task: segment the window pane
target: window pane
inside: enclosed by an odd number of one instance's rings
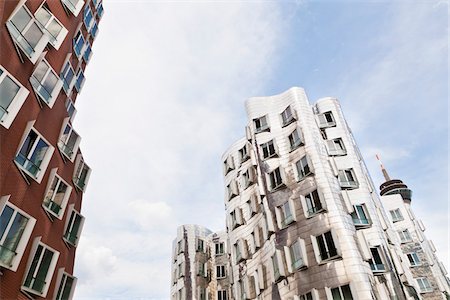
[[[36,276],[34,283],[32,287],[34,290],[42,292],[42,291],[46,284],[46,281],[45,281],[52,259],[54,253],[51,251],[47,249],[45,249],[43,257],[38,270]]]
[[[33,258],[32,262],[27,275],[24,285],[30,288],[34,278],[33,276],[39,262],[39,260],[43,250],[43,247],[40,245],[38,245],[38,247]]]
[[[339,288],[333,288],[335,289],[331,289],[333,300],[342,300],[342,298],[340,294]]]
[[[31,17],[23,7],[21,7],[13,17],[11,20],[17,29],[21,32],[22,32],[31,19]]]
[[[37,166],[39,167],[40,166],[49,147],[47,143],[41,139],[40,138],[36,147],[30,160]]]
[[[344,300],[353,300],[353,299],[349,285],[344,285],[346,286],[342,286],[341,288],[344,298]]]
[[[44,88],[51,94],[53,91],[58,81],[58,77],[52,72],[50,72],[47,77],[43,83]]]
[[[61,31],[63,27],[55,20],[53,20],[48,24],[47,29],[52,35],[52,36],[56,38],[59,34]]]
[[[9,76],[6,76],[0,83],[0,106],[5,110],[7,110],[9,106],[17,94],[19,92],[20,88]]]
[[[5,233],[6,228],[10,221],[11,217],[14,212],[14,210],[10,207],[6,205],[3,210],[1,215],[0,216],[0,241],[3,237],[3,236]]]
[[[46,9],[42,8],[35,13],[35,15],[36,19],[43,25],[45,26],[47,24],[51,17],[51,15]]]
[[[39,27],[34,23],[31,24],[31,25],[24,34],[24,36],[28,42],[33,48],[34,49],[39,42],[43,35],[43,34]]]

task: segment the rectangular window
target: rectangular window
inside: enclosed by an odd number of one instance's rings
[[[426,277],[420,277],[422,278],[417,278],[416,280],[419,286],[421,294],[422,293],[432,292],[433,290],[433,289],[431,285]]]
[[[227,295],[227,291],[225,290],[220,290],[218,291],[217,292],[217,300],[228,300]]]
[[[80,136],[73,130],[72,125],[68,122],[67,118],[63,124],[64,125],[66,125],[62,128],[64,128],[61,133],[60,138],[58,142],[58,146],[61,151],[72,163],[78,150],[78,147],[81,140]]]
[[[27,269],[25,280],[23,284],[22,288],[27,291],[40,296],[45,297],[51,281],[59,254],[57,251],[52,249],[46,245],[40,242],[38,242],[36,249],[32,257],[31,263],[28,270]]]
[[[103,7],[102,2],[97,6],[97,14],[99,17],[100,19],[102,16],[104,11]]]
[[[236,242],[233,246],[234,249],[236,262],[240,262],[242,259],[242,255],[240,247],[238,242]]]
[[[48,37],[39,26],[37,21],[28,9],[25,4],[14,12],[9,19],[6,24],[8,30],[15,43],[31,61],[34,65],[42,53],[49,41]]]
[[[398,231],[399,236],[402,244],[403,243],[404,243],[412,241],[411,235],[410,234],[408,230],[409,229],[406,229],[402,231]]]
[[[221,255],[223,255],[225,252],[225,246],[224,242],[218,242],[220,243],[215,243],[215,254],[216,256]]]
[[[255,133],[259,133],[268,130],[270,130],[267,120],[267,116],[263,116],[259,118],[253,120],[255,131]]]
[[[80,214],[74,209],[72,207],[72,209],[70,213],[70,217],[66,226],[66,228],[64,236],[64,240],[69,244],[73,246],[77,246],[84,222],[84,217]]]
[[[349,169],[345,170],[340,170],[338,174],[338,178],[340,185],[342,189],[354,189],[359,187],[357,186],[359,186],[354,173],[353,169]]]
[[[80,59],[83,52],[84,44],[85,44],[85,40],[81,31],[80,29],[76,34],[73,39],[73,48],[75,53],[78,58],[79,59]]]
[[[15,161],[18,165],[26,174],[30,176],[37,181],[40,182],[41,180],[53,153],[54,148],[34,129],[32,127],[22,144],[18,153],[16,154]]]
[[[73,295],[76,283],[76,278],[69,274],[65,272],[63,272],[61,278],[56,296],[55,300],[68,300],[73,298]]]
[[[94,19],[94,22],[92,28],[90,32],[92,36],[92,37],[94,40],[98,32],[98,26],[96,21]]]
[[[421,265],[421,262],[419,257],[416,252],[410,252],[412,253],[408,253],[407,256],[410,263],[410,265],[414,267],[415,266]]]
[[[354,205],[354,212],[351,213],[351,215],[354,225],[358,227],[359,226],[363,226],[370,225],[370,222],[368,218],[368,213],[367,215],[366,210],[364,204],[359,204],[361,205]]]
[[[49,214],[61,220],[69,198],[71,193],[72,187],[65,182],[60,176],[56,174],[56,169],[53,169],[50,176],[49,181],[48,187],[43,201],[43,206]]]
[[[277,211],[277,219],[279,219],[279,225],[281,226],[280,229],[285,227],[294,221],[295,221],[295,218],[293,214],[295,212],[293,207],[292,209],[291,205],[291,201],[287,201],[282,205],[278,207],[277,208],[276,213]]]
[[[29,92],[19,81],[6,71],[7,70],[0,65],[0,124],[6,128],[9,128],[12,122],[28,96]]]
[[[322,211],[323,207],[319,196],[318,190],[317,189],[304,196],[304,203],[306,206],[306,214],[309,218],[310,217]]]
[[[331,291],[332,300],[353,300],[353,299],[350,287],[349,285],[343,285],[343,286],[332,288]]]
[[[206,263],[198,262],[198,275],[201,276],[206,277],[207,275],[207,267]]]
[[[248,154],[248,152],[247,145],[243,147],[239,150],[239,154],[240,162],[242,163],[248,160],[251,157]]]
[[[383,262],[382,256],[380,252],[381,251],[380,248],[376,247],[374,248],[370,248],[372,259],[369,260],[369,263],[372,271],[375,272],[383,272],[386,270],[385,266]]]
[[[21,259],[23,252],[31,234],[31,232],[35,224],[36,220],[17,208],[13,205],[6,202],[0,214],[0,266],[11,270],[16,271]]]
[[[66,94],[70,94],[71,91],[75,82],[75,72],[72,67],[69,61],[70,60],[67,60],[62,69],[60,76],[63,82],[63,88],[66,93]]]
[[[282,121],[282,127],[286,126],[294,121],[295,119],[294,117],[290,106],[289,106],[281,113]]]
[[[305,294],[299,296],[298,300],[314,300],[312,292],[309,292]]]
[[[343,142],[341,138],[335,138],[337,139],[330,140],[326,140],[327,146],[327,150],[329,155],[332,156],[340,156],[345,155],[347,154],[346,149]]]
[[[303,179],[307,176],[311,174],[312,174],[308,159],[306,155],[296,162],[296,166],[298,175],[298,179],[299,181]]]
[[[302,137],[299,129],[297,127],[288,137],[291,149],[292,152],[294,150],[303,144]]]
[[[76,17],[78,16],[84,5],[85,1],[83,0],[61,0],[61,1],[66,9],[70,12]]]
[[[200,239],[197,239],[197,252],[205,252],[205,244],[204,240]]]
[[[76,77],[77,77],[75,84],[75,87],[78,93],[80,92],[83,86],[85,81],[85,77],[82,69],[80,68],[77,73]]]
[[[400,221],[404,220],[404,219],[401,212],[399,208],[392,210],[389,211],[392,218],[392,220],[394,223]]]
[[[73,102],[70,98],[67,98],[66,103],[66,109],[69,117],[69,121],[72,122],[73,122],[74,116],[75,118],[76,112],[77,112]]]
[[[275,170],[269,173],[270,185],[270,189],[273,190],[274,190],[284,185],[281,174],[280,168],[276,168]]]
[[[83,21],[87,31],[89,32],[90,31],[94,21],[93,16],[91,9],[89,5],[86,5],[84,10]]]
[[[228,200],[230,200],[234,197],[238,195],[239,193],[236,181],[235,180],[231,180],[231,181],[227,186],[227,196]]]
[[[83,60],[87,63],[88,63],[92,55],[92,51],[90,43],[87,39],[86,42],[86,43],[84,47]]]
[[[230,154],[223,163],[224,163],[224,173],[225,175],[229,173],[228,172],[235,169],[234,161],[232,156]]]
[[[325,233],[315,237],[316,239],[317,244],[321,261],[332,259],[338,256],[338,254],[331,231],[329,231]]]
[[[216,278],[225,278],[226,276],[226,269],[224,265],[218,265],[220,266],[216,266]]]
[[[43,58],[35,68],[30,78],[30,82],[34,90],[41,100],[47,104],[51,109],[62,87],[63,83],[60,79],[57,74],[46,60]]]
[[[83,191],[85,191],[86,187],[87,184],[90,176],[91,170],[85,163],[81,155],[79,155],[75,165],[73,180],[76,187]]]
[[[275,148],[275,146],[273,140],[270,140],[270,141],[263,144],[261,144],[261,148],[263,155],[263,159],[266,159],[274,156],[277,154]]]
[[[331,111],[330,111],[322,114],[318,115],[319,123],[319,127],[322,128],[337,126],[336,125],[334,118],[334,117]]]
[[[66,36],[68,31],[57,18],[53,15],[45,3],[35,12],[35,17],[40,27],[49,38],[49,43],[57,50],[59,49]]]
[[[296,270],[305,266],[305,263],[303,258],[301,244],[300,245],[300,240],[298,240],[292,244],[289,248],[291,262],[292,270]]]

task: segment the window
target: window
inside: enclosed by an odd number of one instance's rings
[[[263,158],[266,159],[274,156],[277,154],[275,148],[273,140],[270,140],[270,141],[263,144],[261,144],[261,148],[263,153]]]
[[[292,272],[305,266],[306,265],[304,259],[303,260],[302,249],[303,245],[301,243],[303,242],[299,239],[298,239],[289,247],[287,247],[288,249],[286,256],[288,260],[288,265],[290,265],[290,271]]]
[[[408,230],[409,229],[406,229],[402,231],[398,231],[399,236],[402,244],[403,243],[404,243],[412,241],[411,235],[410,234]]]
[[[300,298],[297,299],[302,300],[314,300],[312,293],[313,292],[309,292],[305,294],[298,297]]]
[[[185,271],[184,264],[185,266],[184,262],[180,262],[178,265],[178,278],[180,278],[184,276],[185,274],[185,272],[184,269]]]
[[[80,59],[82,54],[85,42],[85,40],[82,34],[81,30],[79,30],[76,34],[73,39],[73,45],[74,51],[79,60]]]
[[[259,203],[256,195],[254,194],[252,195],[251,195],[250,199],[246,202],[248,206],[248,209],[250,217],[258,213],[259,209]]]
[[[333,115],[331,111],[318,115],[319,123],[319,127],[322,128],[337,126],[336,125]]]
[[[274,279],[274,282],[278,282],[283,278],[286,276],[285,268],[284,264],[283,255],[282,255],[280,250],[275,250],[275,252],[273,256],[272,257],[272,263]]]
[[[248,152],[247,145],[243,147],[239,150],[239,154],[240,162],[242,163],[248,160],[251,157],[248,154]]]
[[[337,139],[330,140],[326,140],[328,153],[331,156],[337,156],[346,155],[346,150],[343,142],[341,138],[335,138]]]
[[[23,85],[1,66],[0,67],[0,124],[6,128],[9,128],[12,122],[28,96],[29,92]]]
[[[103,14],[103,10],[104,12],[103,8],[102,1],[97,7],[97,13],[99,17],[100,18],[101,18]]]
[[[62,69],[60,76],[63,82],[63,88],[67,95],[71,92],[71,91],[75,82],[75,73],[67,57],[67,60]]]
[[[224,265],[218,265],[220,266],[216,266],[216,278],[225,278],[226,276],[226,270]]]
[[[62,272],[61,278],[57,292],[55,300],[68,300],[73,298],[73,295],[77,279],[71,275],[65,272],[64,273],[64,269],[60,269]]]
[[[25,5],[23,5],[16,9],[7,22],[6,25],[11,36],[14,42],[30,60],[34,64],[42,53],[49,40],[48,36],[44,34],[44,33],[39,26],[37,21]]]
[[[295,221],[295,209],[293,205],[292,201],[287,201],[282,205],[276,208],[275,212],[276,212],[277,219],[278,225],[280,229],[284,228],[291,223]]]
[[[331,290],[331,294],[332,300],[353,300],[353,299],[350,287],[349,285],[344,285],[339,287],[333,288]]]
[[[197,239],[197,252],[205,252],[206,248],[205,250],[205,244],[204,240],[200,239]]]
[[[92,55],[92,51],[90,43],[87,39],[86,42],[86,43],[84,47],[83,60],[87,63],[88,63]]]
[[[206,263],[198,262],[198,275],[200,276],[207,277],[207,265]]]
[[[302,137],[299,129],[297,127],[288,137],[291,149],[291,151],[294,150],[303,144]]]
[[[228,300],[227,295],[227,291],[225,290],[220,290],[218,291],[217,292],[217,300]]]
[[[228,200],[232,200],[231,199],[239,194],[237,184],[235,180],[231,180],[229,184],[227,186],[227,196]]]
[[[310,217],[322,211],[323,207],[319,196],[318,190],[316,189],[310,193],[301,198],[304,202],[303,205],[306,209],[306,213],[307,217]]]
[[[236,242],[233,246],[235,254],[235,257],[236,263],[240,262],[242,259],[242,254],[240,248],[240,246],[238,242]]]
[[[80,214],[72,207],[71,211],[70,212],[70,217],[67,224],[66,223],[66,228],[64,236],[64,240],[69,244],[73,246],[77,246],[84,222],[84,217]]]
[[[280,168],[276,168],[275,170],[269,173],[270,184],[270,188],[272,191],[283,186],[285,186],[284,185],[281,174]]]
[[[73,102],[70,98],[67,98],[66,103],[66,107],[69,117],[69,121],[72,122],[76,114],[76,109]]]
[[[230,155],[229,155],[224,162],[224,175],[229,174],[227,173],[235,168],[233,157]]]
[[[255,133],[259,133],[264,131],[266,130],[270,130],[269,126],[267,122],[267,116],[263,116],[261,117],[253,120],[253,121],[255,129]]]
[[[49,179],[47,190],[43,202],[43,206],[50,215],[55,217],[61,220],[69,198],[70,194],[73,188],[65,182],[60,176],[56,174],[57,169],[56,168],[51,171]]]
[[[72,125],[67,121],[69,121],[68,117],[63,123],[63,129],[61,133],[60,138],[58,142],[58,146],[61,151],[69,160],[73,162],[74,159],[78,149],[79,144],[81,140],[80,136],[73,130]]]
[[[432,292],[433,290],[433,289],[428,280],[426,277],[420,277],[422,278],[417,278],[416,280],[419,286],[420,290],[421,293]]]
[[[375,272],[383,272],[386,270],[385,266],[383,262],[382,256],[380,252],[381,251],[380,248],[376,247],[374,248],[370,248],[372,259],[369,260],[369,263],[372,271]]]
[[[96,21],[94,19],[94,22],[92,28],[90,32],[93,38],[94,40],[98,32],[98,26]]]
[[[20,149],[16,155],[15,161],[19,168],[36,181],[40,183],[53,153],[54,149],[35,129],[31,128],[28,134],[24,140]]]
[[[0,197],[0,206],[1,210],[0,217],[0,266],[11,270],[16,271],[35,224],[36,220],[10,203],[7,202],[7,196]]]
[[[207,300],[207,293],[206,288],[203,287],[199,287],[199,300]]]
[[[282,121],[282,125],[283,127],[286,126],[294,121],[295,119],[292,113],[291,107],[289,106],[281,113]]]
[[[177,253],[179,254],[184,252],[185,251],[185,247],[184,240],[179,240],[177,243]]]
[[[356,180],[356,178],[353,169],[349,169],[345,170],[340,170],[338,176],[338,178],[341,188],[346,189],[353,189],[358,188],[358,183]]]
[[[333,236],[331,231],[329,231],[325,233],[315,237],[319,251],[320,261],[323,261],[332,259],[338,256],[338,254],[334,241]]]
[[[81,155],[79,155],[76,162],[75,166],[76,166],[74,170],[75,170],[73,178],[75,185],[78,188],[82,191],[85,191],[86,187],[87,184],[90,176],[91,170],[85,163]]]
[[[239,208],[237,208],[230,213],[231,229],[233,229],[243,224],[242,210]]]
[[[358,227],[359,226],[363,226],[371,224],[367,216],[366,210],[364,204],[359,204],[361,205],[354,205],[354,212],[351,213],[351,215],[354,225]]]
[[[400,221],[404,220],[404,219],[401,212],[399,208],[392,210],[389,211],[392,218],[392,220],[394,223]]]
[[[63,82],[59,78],[57,74],[46,60],[42,59],[36,67],[33,72],[30,78],[30,82],[34,90],[40,99],[44,102],[51,108],[52,108],[61,89]]]
[[[223,255],[225,252],[225,246],[224,242],[218,242],[220,243],[215,243],[215,254],[216,256],[221,255]]]
[[[90,31],[94,21],[93,16],[91,9],[89,5],[86,5],[84,10],[83,21],[87,31],[89,32]]]
[[[66,36],[68,31],[62,24],[51,12],[48,7],[44,4],[36,11],[35,16],[39,26],[49,38],[49,43],[57,50],[59,49]]]
[[[242,188],[245,189],[254,183],[255,183],[255,170],[253,167],[249,167],[243,174],[242,172]]]
[[[414,267],[415,266],[421,265],[421,262],[419,257],[416,252],[410,252],[412,253],[408,253],[407,256],[410,263],[410,265]]]
[[[312,174],[310,167],[309,160],[305,154],[300,160],[296,162],[296,166],[298,175],[298,179],[299,181],[303,179],[307,176],[311,174]]]
[[[85,79],[84,74],[82,69],[80,68],[77,73],[77,78],[75,83],[75,87],[78,93],[80,92],[84,84]]]
[[[37,242],[37,246],[29,261],[29,267],[26,273],[26,276],[23,284],[22,289],[28,292],[44,297],[46,296],[56,265],[57,260],[59,256],[59,252],[40,242],[40,238],[36,238],[35,243]]]
[[[71,12],[76,18],[83,7],[85,2],[83,1],[85,0],[61,0],[61,1],[66,9],[70,12]]]

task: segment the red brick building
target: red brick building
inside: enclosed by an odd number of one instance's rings
[[[76,111],[76,102],[85,80],[84,71],[92,55],[91,47],[98,33],[98,25],[103,13],[102,0],[0,0],[0,16],[1,20],[0,35],[0,299],[72,299],[77,280],[73,275],[75,253],[85,218],[81,214],[82,198],[91,172],[79,148],[80,138],[72,124]]]

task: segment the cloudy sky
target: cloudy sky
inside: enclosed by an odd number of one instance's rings
[[[169,299],[171,242],[180,223],[199,223],[213,230],[224,229],[224,214],[221,155],[228,146],[243,135],[246,121],[244,102],[248,97],[278,94],[293,86],[304,87],[312,103],[325,95],[339,98],[376,185],[383,181],[374,155],[379,152],[392,177],[401,178],[414,190],[413,208],[426,225],[428,236],[434,240],[439,255],[449,270],[448,155],[448,61],[447,2],[443,1],[159,1],[104,1],[105,12],[86,74],[87,81],[77,103],[75,126],[82,137],[82,153],[93,171],[84,199],[82,212],[87,219],[78,249],[75,274],[79,277],[76,299]]]

